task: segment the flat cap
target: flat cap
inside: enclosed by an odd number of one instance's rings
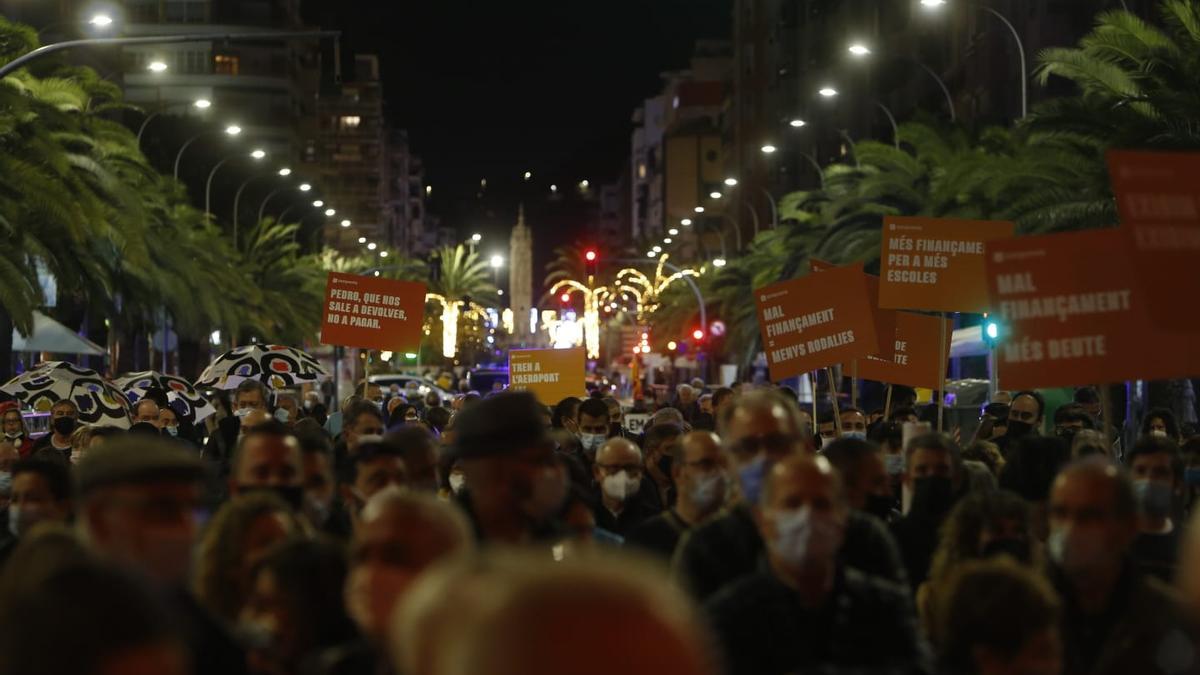
[[[466,459],[512,455],[526,448],[554,445],[543,422],[545,408],[539,404],[534,396],[526,392],[505,392],[488,397],[464,409],[455,417],[454,426],[456,437],[449,455],[454,459]]]
[[[157,437],[146,435],[126,434],[114,438],[87,452],[76,468],[76,475],[79,494],[83,495],[96,488],[104,486],[165,481],[189,482],[205,480],[206,475],[205,466],[200,459],[188,451]]]

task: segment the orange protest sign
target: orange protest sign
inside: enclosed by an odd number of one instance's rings
[[[543,349],[509,350],[509,365],[510,391],[528,391],[534,394],[541,403],[554,406],[564,398],[584,396],[586,392],[585,379],[585,350],[581,348],[566,349]]]
[[[872,311],[866,277],[860,263],[774,284],[755,291],[760,329],[772,379],[779,380],[833,364],[845,362],[881,351]]]
[[[425,304],[426,286],[421,283],[330,272],[327,283],[321,339],[323,344],[371,349],[413,352],[419,350]]]
[[[881,245],[881,283],[878,301],[880,307],[894,309],[915,309],[931,311],[987,312],[987,286],[984,276],[985,242],[1012,236],[1016,225],[1005,221],[983,221],[937,218],[886,216],[884,220]]]
[[[879,355],[872,355],[858,361],[858,375],[863,378],[893,384],[940,390],[938,353],[942,335],[940,321],[944,323],[946,334],[953,333],[952,320],[943,320],[937,317],[906,312],[893,312],[895,323],[893,347],[893,354],[890,359]],[[947,341],[941,357],[943,362],[949,359],[950,346]]]
[[[1139,289],[1144,298],[1152,320],[1156,325],[1169,330],[1192,332],[1200,331],[1200,313],[1180,310],[1179,298],[1195,298],[1200,292],[1200,275],[1193,269],[1200,253],[1200,154],[1118,151],[1109,151],[1108,158],[1112,185],[1132,258]]]
[[[879,277],[864,273],[868,287],[868,293],[875,326],[881,349],[875,356],[882,359],[891,359],[893,355],[893,341],[886,339],[895,332],[896,326],[895,311],[883,309],[877,306],[880,284]],[[810,267],[813,273],[837,268],[831,263],[816,259],[810,259]]]
[[[1131,379],[1159,379],[1200,374],[1200,351],[1193,348],[1197,335],[1164,332],[1151,325],[1144,295],[1137,291],[1125,233],[1115,228],[1033,237],[1020,237],[989,244],[987,274],[992,307],[1008,327],[1010,335],[997,350],[998,372],[1002,388],[1019,389],[1113,382]]]

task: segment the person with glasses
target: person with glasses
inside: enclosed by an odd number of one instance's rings
[[[597,453],[593,471],[594,480],[599,487],[599,501],[594,505],[593,513],[598,527],[623,537],[636,526],[656,515],[658,511],[637,497],[645,476],[643,457],[641,450],[629,440],[622,438],[613,438],[604,443]]]
[[[765,548],[751,508],[759,501],[765,479],[774,464],[795,455],[811,453],[811,436],[794,403],[772,390],[757,390],[739,396],[724,410],[718,425],[728,464],[734,471],[742,499],[726,512],[691,530],[681,538],[672,562],[673,574],[699,601],[704,601],[726,585],[756,570]],[[897,546],[881,522],[862,513],[850,512],[840,555],[847,564],[867,573],[903,584],[907,583]]]
[[[728,460],[721,450],[719,438],[711,432],[697,431],[684,436],[677,456],[671,465],[671,475],[678,492],[674,506],[634,528],[626,538],[626,542],[669,559],[682,536],[694,527],[719,513],[728,501],[731,487],[728,472]]]
[[[1009,407],[1007,429],[1004,436],[994,439],[1003,453],[1007,455],[1009,448],[1015,441],[1027,436],[1040,434],[1044,421],[1045,401],[1041,394],[1035,391],[1020,391],[1015,394]]]

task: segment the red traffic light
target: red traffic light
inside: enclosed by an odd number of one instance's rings
[[[570,301],[570,294],[568,293],[563,293],[560,297],[561,301],[564,303],[569,303]]]
[[[692,333],[693,338],[698,341],[704,339],[704,333],[701,329],[697,328]]]
[[[594,262],[597,258],[597,254],[595,250],[587,250],[585,253],[585,259],[589,262]]]

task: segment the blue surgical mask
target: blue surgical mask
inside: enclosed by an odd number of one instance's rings
[[[766,456],[760,453],[750,462],[738,469],[742,492],[747,503],[753,505],[759,502],[765,477],[769,467]]]
[[[1169,515],[1171,507],[1172,491],[1169,484],[1153,480],[1141,479],[1133,482],[1134,493],[1141,511],[1151,517],[1163,517]]]
[[[846,431],[841,434],[841,438],[864,440],[866,440],[866,433],[862,431]]]
[[[165,426],[164,430],[169,436],[176,437],[178,436],[178,426]]]

